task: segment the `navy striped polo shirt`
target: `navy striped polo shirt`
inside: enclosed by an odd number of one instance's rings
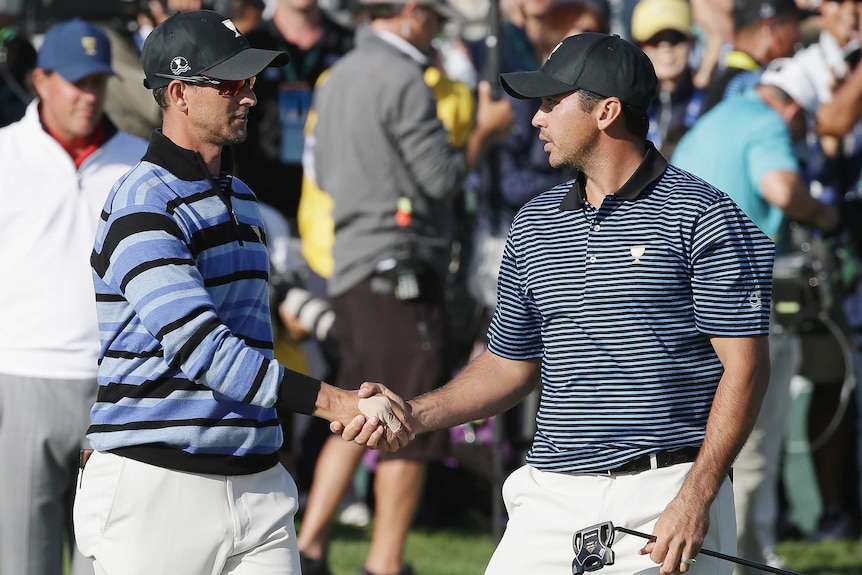
[[[701,445],[711,404],[723,369],[709,338],[766,336],[768,332],[774,245],[727,195],[693,175],[668,164],[650,143],[642,165],[616,194],[607,196],[597,210],[583,200],[583,175],[531,199],[516,216],[507,239],[498,282],[498,303],[489,331],[489,350],[513,361],[542,357],[542,391],[535,436],[526,462],[546,471],[585,472],[613,469],[643,454]]]

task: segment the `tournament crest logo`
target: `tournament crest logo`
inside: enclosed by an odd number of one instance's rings
[[[87,56],[95,56],[97,52],[97,39],[93,36],[85,36],[81,38],[81,44]]]
[[[749,295],[749,302],[751,309],[756,311],[762,309],[762,296],[760,290],[756,290]]]

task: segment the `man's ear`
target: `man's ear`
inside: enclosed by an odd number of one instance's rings
[[[600,101],[596,106],[595,111],[597,115],[597,127],[601,130],[606,130],[618,120],[622,115],[622,103],[617,97],[610,97]]]
[[[168,106],[178,108],[181,112],[186,113],[188,109],[187,95],[191,88],[192,87],[178,80],[173,80],[168,84],[166,92],[166,98]]]
[[[36,67],[32,72],[32,79],[33,87],[40,99],[44,99],[44,93],[47,89],[47,84],[50,74],[41,68]]]

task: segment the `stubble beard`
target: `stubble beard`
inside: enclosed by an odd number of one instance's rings
[[[234,137],[230,138],[227,144],[231,145],[240,144],[244,142],[247,138],[247,130],[244,130],[240,133],[235,135]]]
[[[599,131],[596,130],[587,136],[575,142],[570,152],[561,156],[554,166],[553,161],[551,165],[556,168],[565,168],[582,172],[587,173],[592,160],[599,136]]]
[[[222,139],[223,140],[221,144],[223,146],[241,144],[247,139],[248,130],[247,132],[247,125],[244,125],[240,128],[229,128]]]

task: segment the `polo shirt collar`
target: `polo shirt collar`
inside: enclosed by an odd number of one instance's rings
[[[627,201],[635,201],[643,191],[649,187],[662,176],[667,167],[667,160],[659,153],[651,142],[646,141],[646,152],[641,163],[629,179],[614,195],[618,196]],[[584,205],[586,178],[582,171],[577,171],[570,190],[563,199],[560,205],[560,211],[570,211],[579,209]]]
[[[164,135],[161,129],[157,129],[152,132],[148,148],[142,160],[153,163],[166,169],[180,179],[186,181],[196,181],[211,178],[205,162],[198,152],[186,149],[177,145]],[[221,174],[232,173],[232,150],[230,146],[223,146],[221,161]]]

